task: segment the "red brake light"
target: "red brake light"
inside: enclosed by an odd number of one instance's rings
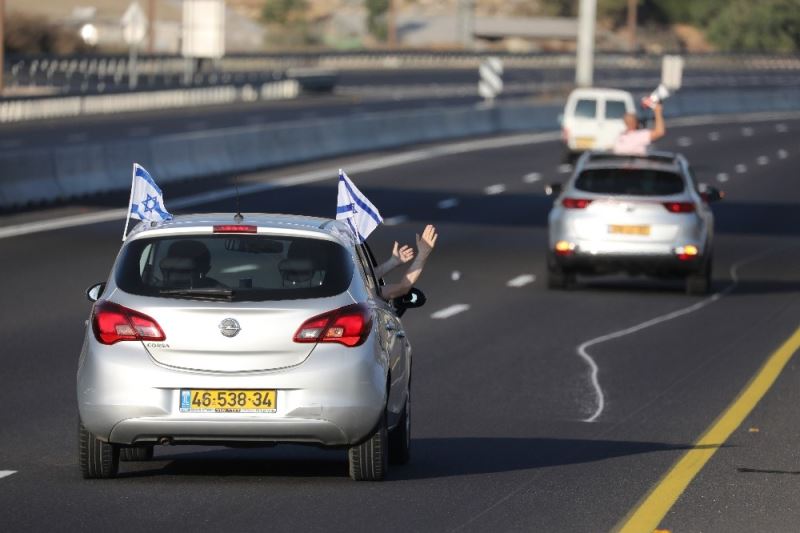
[[[689,213],[695,211],[695,207],[694,203],[690,202],[667,202],[663,204],[667,210],[673,213]]]
[[[571,198],[567,197],[562,200],[562,204],[565,208],[576,209],[584,209],[593,201],[589,199],[585,199]]]
[[[253,234],[257,233],[257,226],[253,225],[242,225],[229,224],[225,225],[213,225],[213,233],[246,233]]]
[[[294,335],[293,342],[304,343],[333,342],[341,343],[349,347],[358,346],[364,342],[368,336],[372,325],[372,314],[369,308],[363,304],[353,304],[311,318],[304,322]]]
[[[100,301],[95,304],[92,314],[92,328],[97,340],[103,344],[110,345],[120,341],[163,341],[166,337],[162,330],[155,320],[143,314],[109,301]]]

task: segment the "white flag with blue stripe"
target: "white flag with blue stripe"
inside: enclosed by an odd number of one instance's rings
[[[336,220],[346,220],[354,234],[359,238],[360,242],[364,242],[369,235],[383,220],[378,210],[358,189],[342,169],[339,169],[339,179]]]
[[[131,218],[149,222],[159,222],[169,220],[173,218],[171,214],[165,208],[161,189],[157,185],[148,171],[138,164],[133,163],[133,171],[132,186],[127,219]],[[127,220],[123,236],[123,242],[127,234],[128,223]]]

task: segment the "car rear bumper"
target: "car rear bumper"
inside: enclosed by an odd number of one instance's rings
[[[600,274],[620,272],[626,272],[632,274],[644,274],[658,276],[680,276],[700,271],[704,268],[706,258],[699,255],[691,259],[683,260],[673,253],[665,254],[645,254],[613,253],[593,254],[577,252],[568,255],[552,255],[550,260],[561,268],[577,273],[586,274]]]
[[[100,439],[119,444],[152,443],[168,440],[174,442],[300,442],[331,446],[345,446],[360,442],[373,430],[385,410],[387,363],[367,343],[356,348],[343,349],[337,345],[318,345],[305,362],[294,367],[264,372],[229,374],[185,371],[161,366],[152,359],[140,343],[119,343],[111,347],[99,345],[90,333],[82,353],[77,382],[78,407],[83,424]],[[180,392],[187,389],[242,390],[241,389],[276,390],[275,413],[202,413],[181,411]]]

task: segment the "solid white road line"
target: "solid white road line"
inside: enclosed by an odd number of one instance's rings
[[[592,415],[582,421],[587,422],[595,422],[603,413],[605,406],[605,396],[598,379],[599,369],[597,364],[587,350],[593,346],[636,333],[656,325],[664,323],[697,311],[715,302],[735,289],[739,283],[738,271],[742,266],[755,261],[775,251],[773,248],[750,256],[732,265],[730,269],[731,283],[724,289],[694,304],[654,318],[631,327],[588,340],[577,347],[576,352],[586,363],[590,369],[590,381],[596,397],[596,408]]]
[[[757,159],[757,164],[761,166],[764,166],[768,164],[769,162],[769,158],[766,156],[759,156]]]
[[[456,315],[464,312],[470,309],[470,305],[466,304],[455,304],[440,310],[432,314],[430,318],[437,319],[446,319]]]
[[[10,476],[16,473],[18,471],[8,470],[0,470],[0,479]]]
[[[505,192],[506,186],[502,184],[495,184],[485,188],[484,191],[486,195],[496,195]]]
[[[716,178],[719,182],[724,183],[728,181],[729,179],[729,177],[727,173],[719,173]]]
[[[786,133],[788,130],[788,126],[784,123],[777,123],[775,127],[776,131],[780,133]]]
[[[713,131],[708,134],[708,137],[710,141],[719,141],[720,137],[720,136],[719,132]]]
[[[746,137],[748,137],[753,136],[754,132],[753,128],[749,127],[745,127],[741,129],[741,134]]]
[[[393,226],[401,224],[407,222],[409,219],[409,217],[405,215],[397,215],[397,216],[386,218],[384,219],[383,223],[388,226]]]
[[[522,180],[526,183],[533,183],[539,181],[541,178],[541,174],[538,172],[532,172],[523,176]]]
[[[523,274],[509,280],[506,284],[507,287],[519,288],[534,282],[536,278],[535,275],[529,274]]]
[[[777,153],[777,157],[780,159],[786,159],[788,156],[788,151],[787,151],[784,149],[780,149]]]
[[[740,174],[748,172],[747,171],[747,166],[743,164],[737,164],[735,168],[735,171]]]
[[[442,200],[437,203],[437,207],[440,209],[449,209],[455,207],[459,204],[459,200],[455,198],[449,198]]]
[[[570,173],[574,167],[570,164],[564,163],[566,164],[563,164],[559,165],[557,169],[559,173]]]
[[[677,144],[682,147],[687,147],[692,145],[692,139],[689,137],[679,137],[677,141]]]

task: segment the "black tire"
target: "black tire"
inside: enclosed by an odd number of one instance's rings
[[[410,459],[411,439],[411,411],[410,392],[399,421],[396,427],[389,431],[389,462],[392,464],[403,465],[408,463]]]
[[[686,278],[686,293],[689,295],[706,295],[710,291],[712,283],[712,262],[710,257],[705,263],[700,271],[689,274]]]
[[[388,469],[388,436],[386,416],[384,413],[373,435],[361,444],[350,447],[348,453],[350,477],[356,481],[382,481]]]
[[[574,274],[555,264],[549,264],[547,274],[547,287],[550,289],[557,289],[564,290],[572,287],[575,281],[575,276]]]
[[[135,462],[148,461],[152,459],[154,455],[154,446],[150,445],[145,445],[141,446],[122,447],[120,450],[120,460],[127,462]]]
[[[83,424],[79,421],[79,463],[83,477],[87,479],[106,479],[116,477],[118,471],[120,454],[120,450],[119,446],[99,440],[96,436],[86,429]]]

